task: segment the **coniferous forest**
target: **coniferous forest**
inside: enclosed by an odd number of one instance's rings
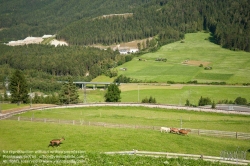
[[[226,48],[234,50],[241,50],[250,51],[250,2],[246,0],[232,1],[234,0],[217,0],[213,1],[205,0],[140,0],[136,1],[128,0],[123,1],[113,0],[100,0],[92,1],[86,0],[78,1],[74,0],[70,1],[60,0],[51,1],[47,0],[40,1],[34,0],[28,3],[26,0],[12,0],[5,2],[0,2],[0,26],[3,30],[0,33],[0,39],[2,43],[14,39],[21,39],[30,36],[41,36],[45,34],[57,34],[57,39],[64,39],[72,45],[86,45],[98,43],[109,45],[110,44],[130,41],[136,39],[141,39],[158,35],[163,44],[169,37],[180,38],[183,33],[194,32],[202,30],[206,30],[213,33],[217,43]],[[102,17],[103,15],[116,14],[121,14],[123,13],[132,13],[132,15],[125,16]]]
[[[117,0],[97,0],[93,1],[87,0],[73,0],[69,1],[63,0],[34,0],[30,1],[24,0],[9,0],[0,2],[0,43],[4,43],[14,40],[24,39],[28,36],[42,36],[45,34],[56,34],[56,38],[68,42],[70,46],[57,47],[46,45],[29,45],[12,47],[0,44],[0,77],[1,81],[5,79],[15,69],[23,70],[28,78],[28,83],[32,83],[32,88],[47,91],[56,90],[58,84],[54,81],[66,80],[67,75],[73,76],[75,80],[84,80],[89,81],[99,75],[104,73],[108,70],[129,60],[132,57],[120,56],[118,51],[109,50],[102,50],[95,48],[87,47],[93,44],[101,44],[106,45],[117,44],[134,40],[139,39],[153,38],[158,48],[162,45],[182,39],[185,33],[196,32],[204,30],[213,34],[214,42],[227,49],[236,50],[250,51],[250,0],[240,0],[236,1],[232,0],[168,0],[125,0],[121,1]],[[45,84],[42,84],[41,77]]]

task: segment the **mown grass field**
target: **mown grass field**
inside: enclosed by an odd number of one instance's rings
[[[229,84],[246,83],[250,83],[250,75],[246,73],[250,73],[250,53],[239,51],[233,51],[222,48],[220,46],[210,42],[209,39],[211,37],[209,33],[204,33],[200,32],[198,33],[194,33],[186,34],[185,37],[184,43],[181,43],[180,41],[163,46],[159,51],[152,53],[148,53],[136,58],[129,62],[122,65],[122,67],[125,67],[129,70],[125,71],[120,71],[121,66],[117,67],[119,73],[132,78],[145,81],[154,81],[166,83],[167,81],[184,82],[194,80],[205,83],[208,82],[226,82]],[[213,70],[204,70],[204,68],[198,65],[203,64],[205,68],[205,66],[211,66]],[[167,62],[154,61],[158,58],[166,58]],[[138,60],[140,57],[141,61]]]
[[[192,85],[183,85],[177,84],[173,85],[159,84],[121,84],[119,87],[121,91],[121,102],[141,102],[143,98],[148,98],[151,96],[155,98],[157,103],[166,104],[185,105],[187,99],[194,105],[198,105],[198,102],[201,96],[204,97],[208,97],[216,103],[222,100],[234,101],[237,97],[242,97],[247,99],[248,103],[250,102],[250,86],[219,86],[197,85],[198,86]],[[97,89],[99,90],[86,90],[86,103],[105,102],[104,95],[106,91]],[[84,91],[79,89],[80,101],[83,102],[84,100]]]
[[[0,150],[55,150],[51,147],[47,147],[51,139],[65,137],[65,141],[57,150],[82,150],[90,152],[121,151],[125,151],[135,149],[139,150],[154,151],[170,152],[194,154],[201,154],[215,156],[220,156],[220,151],[237,151],[235,150],[249,151],[249,140],[242,140],[195,135],[183,136],[175,134],[166,134],[156,130],[146,129],[115,128],[111,128],[96,126],[85,126],[66,124],[47,123],[37,122],[28,122],[13,120],[0,120]],[[249,116],[233,115],[219,114],[213,113],[191,112],[171,110],[153,109],[138,107],[92,107],[88,108],[72,108],[36,111],[27,112],[21,115],[22,116],[41,118],[78,119],[120,124],[126,124],[170,126],[174,126],[179,127],[181,117],[183,121],[183,127],[201,128],[221,130],[250,132],[249,123],[250,119]],[[247,158],[250,159],[249,152],[247,152]]]
[[[175,127],[181,127],[180,122],[182,119],[182,127],[187,128],[215,130],[229,131],[240,132],[250,132],[250,126],[248,125],[250,122],[250,116],[244,115],[235,115],[221,114],[201,112],[177,110],[169,110],[157,108],[152,109],[144,107],[114,107],[109,106],[105,107],[93,107],[71,108],[52,109],[44,110],[30,111],[20,115],[16,115],[16,116],[40,118],[53,119],[80,120],[86,122],[101,122],[124,125],[122,124],[145,126],[152,126],[158,127],[162,126]]]
[[[191,104],[198,105],[198,102],[201,96],[204,97],[208,97],[216,103],[222,100],[228,100],[234,101],[237,97],[241,97],[246,98],[249,103],[250,101],[250,87],[246,87],[224,86],[204,86],[182,85],[173,85],[169,86],[163,85],[159,86],[149,85],[144,85],[129,84],[125,85],[121,85],[120,88],[122,90],[121,97],[121,102],[141,102],[144,98],[152,96],[156,99],[157,103],[168,104],[185,105],[187,98]]]

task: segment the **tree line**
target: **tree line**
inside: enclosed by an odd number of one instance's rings
[[[100,43],[108,45],[111,44],[131,41],[136,39],[140,39],[157,36],[161,45],[178,40],[184,37],[185,33],[195,32],[203,30],[212,32],[214,38],[210,38],[211,41],[221,45],[223,47],[234,50],[241,50],[250,51],[250,2],[246,0],[237,1],[229,0],[218,0],[214,1],[204,0],[191,0],[181,1],[171,0],[165,1],[153,1],[141,7],[134,10],[132,16],[99,17],[95,19],[83,19],[75,22],[64,28],[58,33],[57,38],[66,40],[73,45],[86,45]]]
[[[151,0],[125,0],[121,1],[117,0],[94,0],[70,0],[72,1],[64,0],[32,0],[28,4],[26,0],[9,0],[0,2],[0,29],[3,29],[0,32],[0,42],[7,42],[11,40],[17,40],[26,38],[28,36],[41,36],[45,34],[57,34],[63,27],[81,19],[97,17],[105,14],[116,13],[124,13],[131,12],[133,8],[136,8],[141,5],[146,3]]]
[[[70,1],[60,0],[51,1],[47,0],[41,1],[33,1],[28,4],[23,0],[10,0],[12,1],[2,2],[0,6],[0,28],[4,28],[0,32],[0,38],[2,43],[14,39],[22,39],[28,36],[41,36],[45,34],[57,34],[57,39],[64,39],[72,45],[88,45],[98,43],[107,45],[151,37],[158,37],[160,46],[183,38],[185,33],[195,32],[203,30],[210,31],[213,35],[212,41],[228,49],[250,51],[250,1],[246,0],[241,0],[237,1],[231,0],[216,0],[212,1],[208,0],[142,0],[135,1],[129,0],[120,1],[116,0],[109,0],[105,1],[99,0],[94,1],[86,0],[80,1],[74,0]],[[114,14],[133,13],[132,15],[105,17],[100,17],[103,15]]]
[[[131,60],[131,55],[120,55],[119,51],[114,51],[110,48],[106,50],[101,50],[97,48],[89,47],[72,46],[68,47],[65,46],[57,47],[46,45],[36,45],[18,46],[12,47],[10,46],[0,45],[1,50],[0,55],[0,82],[4,82],[10,77],[11,73],[15,70],[22,70],[27,78],[28,85],[33,89],[45,92],[51,92],[58,91],[61,85],[57,81],[63,81],[67,80],[67,77],[70,76],[75,80],[84,81],[90,81],[99,75],[104,74],[108,71],[115,67],[124,63]]]

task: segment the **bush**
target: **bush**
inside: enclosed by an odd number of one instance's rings
[[[213,100],[211,108],[214,109],[216,108],[216,105],[214,101]]]
[[[201,95],[201,97],[198,104],[200,106],[211,105],[212,104],[211,99],[207,97],[205,98],[204,99]]]
[[[108,87],[108,89],[104,97],[105,97],[105,102],[120,102],[121,98],[120,95],[121,91],[117,85],[115,84],[110,84]]]
[[[156,103],[156,99],[151,96],[150,96],[149,100],[146,96],[146,98],[142,99],[142,103]]]
[[[237,97],[235,100],[235,104],[242,105],[247,105],[247,100],[246,99],[241,97]]]

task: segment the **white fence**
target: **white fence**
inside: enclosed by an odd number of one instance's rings
[[[24,117],[18,116],[20,117],[13,117],[15,116],[8,118],[9,119],[21,121],[44,122],[42,123],[57,123],[64,124],[79,125],[98,126],[106,127],[111,128],[125,128],[144,129],[156,130],[160,131],[160,126],[148,126],[138,125],[120,124],[116,124],[101,122],[93,122],[81,120],[72,120],[58,119],[40,118],[28,117]],[[207,136],[224,137],[240,139],[250,139],[250,133],[237,132],[225,131],[212,130],[196,129],[189,129],[192,131],[188,134],[207,135]]]
[[[225,131],[211,130],[195,129],[191,129],[191,133],[193,134],[204,135],[214,136],[221,137],[226,137],[240,139],[250,139],[250,133],[237,132]]]
[[[222,157],[208,156],[203,155],[185,154],[174,153],[164,152],[151,152],[145,151],[131,150],[133,151],[128,151],[110,152],[105,152],[105,154],[113,155],[114,154],[121,154],[134,155],[149,156],[158,157],[175,158],[181,158],[179,157],[186,159],[200,159],[208,161],[226,163],[231,164],[242,165],[246,165],[250,164],[250,161],[248,160],[243,159],[239,157],[221,156]]]

